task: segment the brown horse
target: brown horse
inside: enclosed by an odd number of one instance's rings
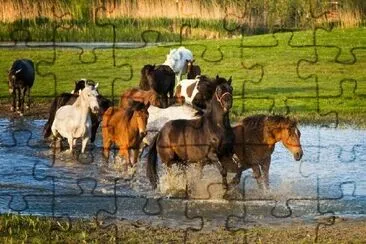
[[[232,155],[232,147],[234,140],[234,135],[231,128],[229,118],[229,111],[232,106],[232,95],[231,78],[229,80],[219,85],[214,93],[208,110],[201,118],[190,120],[173,120],[166,123],[154,139],[148,153],[147,174],[153,187],[156,188],[158,179],[156,165],[158,154],[160,157],[161,161],[169,167],[174,163],[189,163],[201,161],[215,163],[219,170],[222,176],[223,185],[227,188],[226,171],[219,160],[225,155]]]
[[[242,171],[250,168],[253,170],[253,174],[257,181],[259,188],[264,188],[269,189],[269,171],[271,159],[271,154],[273,153],[276,143],[282,141],[283,145],[293,154],[295,160],[298,161],[303,157],[303,151],[300,142],[301,133],[297,127],[297,121],[280,115],[274,115],[270,116],[262,115],[255,115],[243,119],[237,126],[233,127],[235,139],[234,151],[241,161],[237,165],[229,158],[225,158],[223,161],[223,166],[226,167],[229,172],[237,172],[231,184],[238,184],[240,181]]]
[[[146,105],[135,101],[129,108],[121,108],[111,107],[104,113],[102,123],[103,149],[103,154],[107,161],[109,157],[110,145],[114,142],[119,146],[119,154],[125,158],[131,167],[137,162],[138,153],[142,140],[146,134],[146,128],[148,117],[148,110],[149,104]],[[133,164],[131,163],[130,154],[131,149],[133,152]]]
[[[199,75],[201,75],[201,69],[199,65],[194,65],[195,60],[194,59],[192,60],[186,60],[187,64],[187,79],[194,79]]]
[[[147,91],[141,89],[135,88],[134,88],[126,90],[121,96],[120,99],[119,106],[125,108],[129,107],[132,102],[134,101],[136,102],[140,102],[146,105],[149,104],[157,107],[161,107],[161,96],[152,89],[147,90]]]

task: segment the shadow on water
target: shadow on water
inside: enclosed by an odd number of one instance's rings
[[[24,118],[17,120],[0,119],[0,213],[13,212],[52,216],[81,217],[103,219],[110,216],[120,219],[141,220],[156,224],[177,228],[200,227],[200,220],[191,216],[202,216],[205,228],[209,229],[224,226],[230,229],[234,229],[250,225],[287,223],[295,220],[302,221],[311,221],[326,214],[346,215],[358,217],[365,214],[366,202],[366,131],[353,129],[329,129],[317,127],[304,126],[300,129],[302,133],[301,141],[305,157],[299,162],[294,161],[291,155],[282,145],[278,144],[272,156],[270,175],[270,184],[271,190],[267,192],[259,191],[255,180],[251,175],[251,170],[244,172],[241,183],[234,200],[222,200],[224,192],[220,183],[221,177],[217,169],[210,164],[204,168],[202,178],[195,165],[184,170],[175,166],[171,174],[165,173],[166,169],[160,166],[160,190],[163,194],[152,191],[145,172],[146,160],[143,156],[135,169],[130,168],[126,173],[123,159],[112,155],[108,163],[103,159],[101,151],[101,134],[97,135],[96,145],[89,145],[87,154],[80,156],[78,151],[73,155],[63,152],[56,153],[42,137],[43,120],[29,120]],[[186,191],[187,184],[190,194],[189,199],[184,196],[180,198],[170,193]]]

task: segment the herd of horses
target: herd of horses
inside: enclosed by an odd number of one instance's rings
[[[82,140],[81,153],[84,153],[88,141],[94,142],[99,125],[102,122],[103,156],[107,161],[110,155],[110,149],[113,144],[119,148],[119,153],[132,167],[137,163],[139,154],[144,146],[143,140],[147,133],[150,108],[155,107],[168,110],[186,103],[197,111],[197,117],[193,119],[176,119],[167,121],[160,129],[148,146],[146,173],[154,189],[158,185],[157,163],[158,158],[169,168],[174,164],[184,164],[199,163],[202,167],[210,162],[216,165],[221,175],[223,187],[228,189],[227,172],[237,173],[229,185],[236,185],[240,182],[242,171],[251,168],[260,188],[269,188],[269,172],[271,157],[276,143],[282,141],[283,145],[292,153],[295,160],[300,160],[303,155],[300,139],[301,134],[294,119],[279,115],[256,115],[247,117],[232,127],[230,120],[230,111],[233,105],[233,95],[232,78],[227,79],[217,75],[213,78],[205,75],[201,75],[201,67],[195,65],[192,52],[184,47],[170,50],[165,62],[160,65],[148,64],[142,67],[139,87],[130,89],[121,94],[118,106],[113,106],[113,102],[100,94],[94,81],[83,79],[76,82],[74,90],[70,93],[63,93],[54,98],[50,108],[48,121],[44,124],[43,135],[45,139],[53,137],[55,147],[60,146],[62,138],[67,138],[71,154],[78,138]],[[34,82],[34,67],[32,61],[24,59],[15,61],[8,73],[9,91],[13,95],[12,111],[24,112],[24,95],[28,93],[28,107],[30,90]],[[186,73],[188,79],[181,79]]]

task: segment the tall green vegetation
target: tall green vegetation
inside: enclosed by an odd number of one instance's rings
[[[341,0],[337,1],[321,0],[252,0],[248,1],[230,0],[194,0],[190,1],[152,0],[137,1],[133,0],[82,0],[77,1],[69,0],[3,0],[0,9],[0,40],[11,40],[15,38],[9,34],[15,31],[17,35],[22,35],[20,39],[27,39],[27,32],[33,33],[28,39],[43,41],[53,37],[52,31],[57,27],[58,39],[62,41],[75,41],[84,40],[95,41],[102,40],[109,41],[113,37],[105,30],[101,30],[102,26],[106,29],[106,24],[110,27],[115,26],[120,34],[119,41],[142,41],[142,32],[149,30],[153,30],[160,33],[161,41],[177,41],[182,33],[185,38],[200,39],[229,37],[233,35],[246,34],[267,33],[277,29],[306,29],[311,28],[315,25],[322,25],[331,23],[343,28],[356,27],[365,23],[366,2],[362,0]],[[181,26],[186,26],[182,31]]]

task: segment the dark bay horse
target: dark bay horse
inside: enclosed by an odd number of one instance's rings
[[[276,143],[282,141],[283,145],[292,153],[295,160],[298,161],[302,158],[303,152],[300,141],[301,134],[297,126],[297,121],[290,118],[279,115],[265,116],[267,115],[256,115],[254,116],[246,117],[237,125],[233,127],[235,138],[234,151],[239,159],[239,164],[234,164],[230,157],[223,159],[223,165],[230,172],[237,172],[231,184],[238,184],[240,181],[242,171],[250,168],[253,170],[253,174],[257,181],[259,188],[269,188],[269,171],[271,159],[271,154],[273,153]]]
[[[63,93],[56,97],[53,101],[49,110],[49,116],[48,120],[44,126],[43,131],[43,135],[46,140],[51,134],[51,127],[55,117],[56,111],[61,107],[65,105],[70,105],[74,103],[78,97],[78,90],[85,88],[85,84],[87,84],[94,87],[95,85],[94,81],[90,80],[83,80],[85,79],[75,82],[74,94],[70,93]],[[97,99],[99,106],[99,114],[103,114],[111,105],[112,107],[112,102],[108,99],[99,94],[98,93]],[[95,141],[96,134],[101,120],[97,114],[91,114],[92,127],[92,131],[90,141],[93,142]]]
[[[187,60],[187,79],[194,79],[198,76],[201,75],[201,69],[199,65],[194,65],[195,60]]]
[[[17,59],[12,65],[8,73],[8,82],[9,92],[12,96],[12,104],[11,111],[18,111],[21,116],[24,112],[24,99],[27,94],[27,103],[26,108],[30,108],[30,91],[35,79],[35,74],[34,65],[32,61],[28,59]]]
[[[146,91],[141,89],[136,88],[132,88],[127,90],[121,95],[119,105],[121,107],[127,108],[133,101],[144,103],[145,105],[149,104],[157,107],[161,107],[161,96],[154,91],[156,90],[151,89]]]
[[[157,65],[159,66],[151,65],[146,65],[141,69],[140,89],[147,90],[152,89],[156,91],[162,98],[162,108],[166,108],[169,104],[168,99],[168,93],[171,100],[174,94],[175,80],[175,74],[173,70],[167,65]]]
[[[226,170],[221,164],[220,159],[225,155],[232,155],[232,146],[234,141],[234,137],[229,119],[229,111],[232,106],[232,93],[231,80],[230,80],[219,85],[216,89],[211,101],[208,111],[200,118],[192,120],[173,120],[166,123],[154,139],[148,152],[147,175],[151,182],[153,187],[156,188],[158,179],[156,166],[157,162],[157,155],[159,155],[161,161],[169,167],[174,163],[191,163],[201,161],[215,163],[221,173],[224,186],[227,187]]]
[[[125,108],[119,107],[111,107],[104,113],[102,123],[103,147],[103,155],[107,160],[109,157],[109,153],[112,142],[119,146],[119,154],[126,159],[130,166],[136,164],[141,143],[146,134],[146,127],[149,114],[148,111],[149,103],[145,105],[144,103],[134,102],[129,107]],[[131,164],[131,151],[133,151],[133,161]]]

